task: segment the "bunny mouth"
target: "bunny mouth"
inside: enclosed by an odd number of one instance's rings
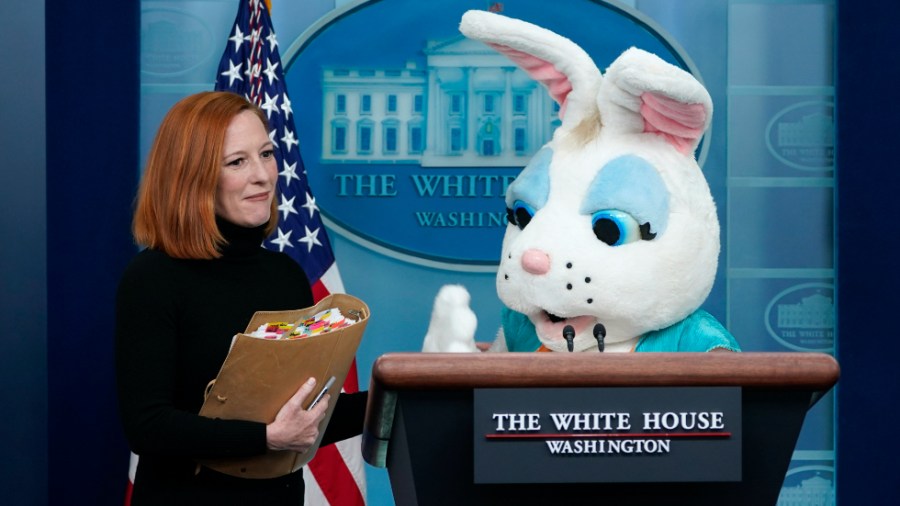
[[[558,323],[566,320],[566,318],[560,317],[546,311],[544,311],[545,316],[547,317],[550,322],[554,323]]]
[[[590,328],[596,321],[595,317],[586,315],[571,317],[561,317],[547,311],[543,311],[532,319],[539,337],[545,341],[556,341],[563,340],[563,329],[567,326],[572,326],[575,331],[576,335],[580,334]]]

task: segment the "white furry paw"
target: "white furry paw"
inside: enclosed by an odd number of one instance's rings
[[[478,352],[474,339],[477,322],[477,317],[469,306],[470,296],[467,290],[461,285],[445,285],[440,290],[435,300],[428,330],[423,343],[422,352]]]

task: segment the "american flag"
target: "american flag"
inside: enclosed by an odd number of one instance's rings
[[[215,89],[241,94],[261,108],[267,116],[270,129],[269,136],[274,146],[279,165],[278,196],[279,225],[264,244],[266,248],[287,253],[300,264],[312,284],[316,302],[330,293],[340,293],[344,291],[331,246],[314,197],[308,185],[308,178],[299,150],[299,142],[294,124],[295,111],[288,95],[276,37],[266,4],[263,0],[240,0],[237,16],[219,66]],[[305,505],[353,506],[365,504],[365,480],[360,448],[360,436],[321,448],[304,470],[306,489]],[[342,389],[346,392],[358,392],[358,381],[355,361]]]

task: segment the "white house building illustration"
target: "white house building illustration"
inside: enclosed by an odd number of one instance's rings
[[[790,487],[787,486],[782,488],[777,502],[777,506],[834,506],[836,503],[833,481],[819,476],[814,477],[804,480],[798,485]]]
[[[542,87],[504,57],[481,43],[460,36],[442,41],[428,41],[424,49],[426,68],[421,70],[415,62],[408,62],[404,68],[363,68],[329,67],[323,69],[323,127],[322,162],[327,163],[417,164],[424,167],[459,166],[487,167],[494,166],[524,166],[536,150],[550,139],[554,129],[559,125],[558,107]]]
[[[820,294],[815,294],[808,297],[804,297],[799,304],[778,304],[778,326],[782,328],[823,329],[833,329],[835,320],[833,299]]]
[[[835,129],[833,117],[822,113],[817,113],[804,116],[795,122],[784,122],[777,125],[778,146],[782,147],[800,147],[804,146],[815,147],[834,147]]]

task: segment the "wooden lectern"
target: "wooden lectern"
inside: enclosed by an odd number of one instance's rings
[[[807,410],[838,381],[839,366],[831,356],[817,353],[576,353],[498,353],[452,354],[397,353],[380,356],[374,364],[363,438],[363,453],[367,463],[388,469],[396,505],[514,505],[589,504],[644,505],[775,505]],[[725,482],[559,483],[550,478],[542,483],[474,483],[473,478],[473,391],[481,389],[514,388],[572,389],[585,387],[740,387],[742,427],[741,480]]]

